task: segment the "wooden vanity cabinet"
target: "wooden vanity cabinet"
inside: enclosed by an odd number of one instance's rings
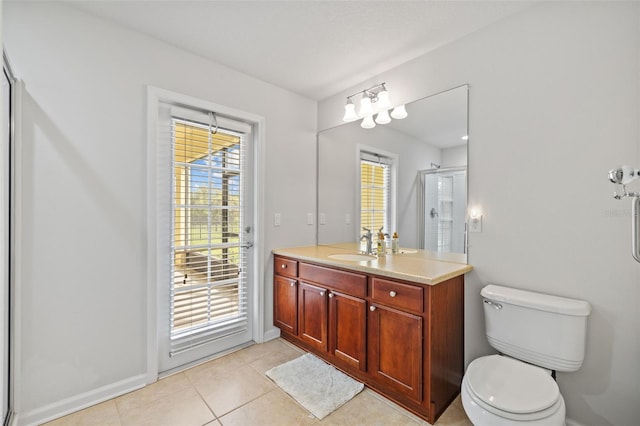
[[[372,277],[370,281],[371,295],[371,301],[369,317],[369,332],[368,336],[369,356],[371,363],[370,372],[376,380],[410,397],[417,402],[422,401],[423,321],[425,288],[419,286],[405,284],[378,277]]]
[[[299,339],[311,347],[319,350],[335,364],[346,369],[366,370],[366,309],[367,277],[362,274],[354,273],[301,262],[299,268],[300,291],[298,304],[299,314]]]
[[[327,290],[301,281],[299,284],[298,297],[298,314],[299,319],[298,337],[310,346],[318,350],[323,351],[327,351],[327,320],[328,316],[327,295]]]
[[[274,261],[274,325],[278,327],[285,333],[296,337],[296,342],[302,342],[306,349],[319,351],[336,364],[347,369],[366,370],[366,307],[367,279],[365,275],[331,269],[320,266],[297,262],[291,259],[275,256]],[[293,271],[300,276],[291,277]]]
[[[274,325],[281,329],[281,331],[296,335],[297,333],[297,320],[298,316],[297,309],[297,280],[277,275],[274,276]]]
[[[366,339],[366,300],[336,291],[330,291],[329,296],[329,353],[340,363],[362,371],[366,371],[367,364]]]
[[[369,371],[373,379],[397,391],[410,397],[418,403],[422,401],[422,362],[423,358],[422,341],[423,334],[422,317],[381,305],[371,304],[369,318],[368,351],[370,363]]]
[[[463,339],[464,277],[461,275],[435,285],[424,285],[315,264],[275,255],[274,300],[274,324],[282,330],[282,337],[330,362],[348,374],[433,424],[459,393],[463,372]],[[298,272],[296,277],[287,276],[293,271]]]
[[[298,331],[298,312],[297,308],[298,302],[297,261],[279,257],[275,257],[274,262],[274,325],[286,333],[297,335]]]

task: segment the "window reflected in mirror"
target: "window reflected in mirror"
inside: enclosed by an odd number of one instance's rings
[[[317,185],[318,213],[317,244],[322,245],[341,245],[359,242],[365,226],[375,234],[381,226],[387,234],[398,233],[401,248],[422,249],[440,258],[445,254],[455,254],[454,261],[466,262],[466,229],[468,114],[468,86],[464,85],[406,104],[408,118],[370,129],[362,129],[356,121],[318,132],[318,180]],[[437,182],[432,185],[426,180],[431,174]],[[386,170],[384,163],[386,158],[393,159]],[[385,188],[385,172],[390,186]],[[371,180],[364,182],[368,174]]]

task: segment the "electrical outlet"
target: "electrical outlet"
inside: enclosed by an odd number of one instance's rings
[[[326,223],[326,213],[320,213],[319,216],[319,224],[321,225],[325,225]]]
[[[313,225],[314,221],[313,220],[313,214],[311,213],[307,213],[307,225]]]
[[[281,214],[279,213],[275,213],[274,216],[274,226],[279,227],[277,226],[281,226]]]

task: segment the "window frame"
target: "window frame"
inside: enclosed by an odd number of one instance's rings
[[[393,232],[397,232],[397,205],[396,201],[397,195],[399,158],[398,154],[375,147],[362,144],[356,144],[356,191],[356,214],[358,225],[355,236],[358,241],[363,233],[361,218],[362,211],[361,198],[362,179],[361,172],[362,153],[387,158],[390,160],[390,176],[388,208],[386,215],[385,223],[391,229],[383,229],[383,233],[387,233],[391,236]],[[377,236],[378,229],[371,229],[374,240]]]

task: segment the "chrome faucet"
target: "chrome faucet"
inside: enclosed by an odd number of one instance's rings
[[[363,227],[362,229],[367,232],[361,236],[360,241],[365,240],[366,240],[366,250],[365,254],[369,255],[373,254],[372,249],[372,233],[370,229]]]

